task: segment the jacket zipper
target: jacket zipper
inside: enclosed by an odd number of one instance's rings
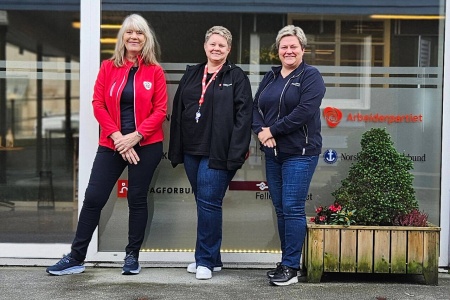
[[[308,128],[306,124],[303,127],[303,131],[305,136],[306,144],[307,146],[309,142],[308,139]],[[304,155],[306,151],[306,148],[303,148],[302,155]]]
[[[277,119],[277,122],[280,116],[281,110],[281,104],[284,93],[288,85],[291,83],[292,79],[299,77],[303,72],[304,70],[303,68],[302,71],[298,74],[291,77],[285,85],[280,96],[278,108],[278,113],[276,121]]]
[[[134,113],[135,129],[137,132],[137,128],[136,113],[136,100],[135,102],[136,94],[136,87],[135,89],[136,83],[136,75],[138,71],[139,73],[139,68],[138,68],[133,78],[133,91]],[[139,146],[141,143],[141,141],[139,141]]]

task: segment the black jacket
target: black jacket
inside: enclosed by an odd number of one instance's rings
[[[227,61],[222,68],[215,79],[207,89],[213,88],[213,106],[212,129],[209,160],[209,167],[214,169],[231,170],[237,170],[243,166],[249,147],[251,134],[252,114],[252,95],[250,83],[248,78],[241,68]],[[183,107],[181,96],[184,88],[198,68],[204,68],[205,63],[192,66],[188,66],[180,82],[173,101],[173,106],[171,120],[169,150],[168,157],[174,167],[178,164],[183,162],[183,151],[181,123],[181,118]]]
[[[272,134],[276,140],[278,151],[289,154],[312,155],[317,155],[321,153],[322,142],[321,131],[320,106],[326,90],[322,76],[317,69],[302,62],[287,83],[280,96],[278,106],[278,118],[274,124],[265,124],[264,115],[259,106],[259,96],[264,89],[269,88],[276,76],[280,76],[281,66],[275,67],[265,75],[261,82],[255,97],[253,108],[253,120],[252,129],[257,135],[262,129],[262,127],[269,127]],[[288,97],[297,101],[284,101]],[[265,146],[261,148],[265,151]]]

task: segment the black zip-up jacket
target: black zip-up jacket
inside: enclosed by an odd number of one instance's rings
[[[241,168],[244,163],[249,147],[251,135],[252,113],[252,95],[250,83],[248,78],[241,68],[227,61],[217,75],[215,79],[207,89],[213,89],[213,105],[212,130],[210,142],[209,167],[214,169],[235,170]],[[185,87],[192,79],[193,75],[198,68],[204,69],[205,63],[192,66],[188,66],[180,82],[173,101],[173,106],[171,120],[169,150],[168,157],[174,167],[178,164],[183,163],[183,151],[181,121],[183,106],[181,96]]]
[[[275,67],[265,75],[260,84],[253,103],[253,120],[252,129],[257,135],[262,129],[262,127],[269,127],[272,134],[276,141],[278,152],[300,155],[317,155],[321,153],[322,147],[320,106],[326,90],[322,76],[316,68],[302,62],[294,72],[284,87],[279,99],[278,108],[278,112],[277,119],[274,124],[266,124],[263,112],[259,106],[259,98],[262,92],[270,87],[276,76],[280,76],[281,66]],[[262,151],[269,150],[262,146]]]

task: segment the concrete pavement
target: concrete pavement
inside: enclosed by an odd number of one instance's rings
[[[271,286],[265,276],[266,269],[237,269],[225,268],[220,272],[215,272],[211,280],[201,281],[195,279],[195,275],[187,273],[185,268],[177,267],[156,267],[148,266],[142,263],[143,268],[139,275],[131,276],[121,275],[121,265],[99,266],[87,264],[86,271],[82,274],[59,276],[52,276],[45,273],[45,266],[0,266],[0,299],[10,300],[19,299],[47,300],[70,299],[121,299],[138,300],[171,299],[206,299],[210,300],[231,299],[251,299],[266,300],[279,299],[326,300],[330,299],[379,300],[450,300],[450,275],[447,270],[442,270],[439,274],[439,286],[426,286],[422,276],[394,275],[329,274],[324,275],[320,284],[305,283],[306,277],[300,277],[298,284],[285,287],[279,287]]]

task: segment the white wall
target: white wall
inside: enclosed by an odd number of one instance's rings
[[[98,144],[99,129],[98,124],[94,117],[91,102],[93,94],[93,89],[99,68],[100,64],[100,36],[101,0],[81,0],[80,15],[81,19],[80,38],[80,122],[79,155],[78,196],[78,208],[80,213],[83,203],[85,190],[88,184],[89,177]],[[97,232],[95,232],[88,250],[88,258],[97,253],[98,243]]]
[[[443,79],[444,85],[443,96],[442,137],[442,154],[441,162],[442,166],[441,181],[441,216],[440,255],[439,266],[449,266],[449,252],[450,247],[449,243],[450,231],[450,169],[450,158],[449,154],[450,144],[450,118],[449,114],[450,110],[450,19],[447,17],[445,20],[445,24],[444,65],[444,74]],[[449,16],[450,16],[450,5],[446,5],[445,12],[445,16]]]

